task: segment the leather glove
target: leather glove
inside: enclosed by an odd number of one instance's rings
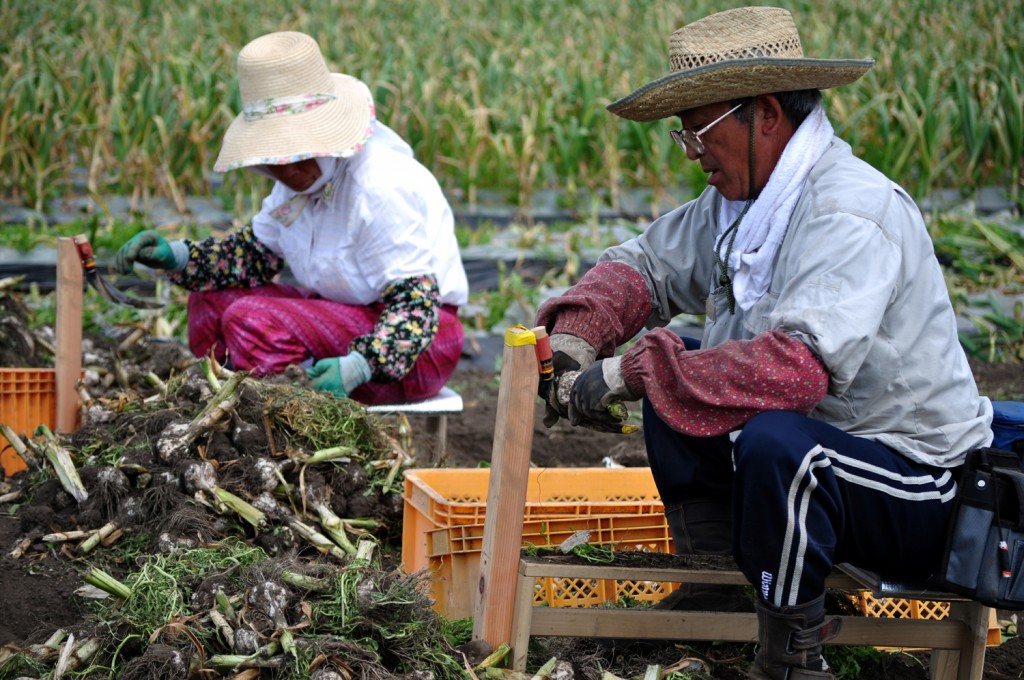
[[[563,333],[558,333],[550,336],[549,342],[552,350],[553,379],[546,381],[541,381],[538,387],[538,393],[545,403],[544,425],[549,428],[556,424],[560,417],[568,417],[568,390],[558,390],[559,381],[568,374],[574,374],[591,365],[596,357],[596,351],[590,344],[575,336]]]
[[[131,238],[119,249],[115,256],[115,265],[118,272],[125,275],[131,273],[135,262],[157,269],[174,269],[177,265],[177,259],[169,243],[157,232],[150,230],[145,230]]]
[[[621,403],[623,401],[635,401],[636,397],[628,388],[621,373],[621,355],[597,361],[579,375],[574,382],[569,398],[568,415],[571,425],[582,425],[599,431],[621,433],[625,432],[624,428],[628,415]]]
[[[307,370],[307,377],[312,381],[311,386],[315,389],[330,392],[340,398],[345,398],[359,386],[369,381],[371,377],[370,367],[366,359],[357,352],[351,352],[345,356],[322,359],[317,362]]]

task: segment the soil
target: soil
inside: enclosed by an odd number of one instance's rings
[[[0,508],[0,645],[42,642],[57,629],[72,629],[83,624],[88,612],[75,591],[83,585],[78,558],[67,549],[61,550],[36,540],[19,560],[11,555],[30,530],[68,528],[60,523],[60,489],[54,480],[34,489],[31,499],[12,513],[9,505]],[[648,663],[674,664],[687,655],[702,659],[707,669],[699,678],[742,678],[754,652],[751,645],[685,645],[679,642],[615,649],[593,640],[583,639],[541,640],[536,658],[531,654],[530,668],[535,668],[552,656],[573,662],[579,677],[599,677],[598,668],[612,666],[629,675],[641,674]],[[480,368],[468,359],[448,383],[464,397],[464,412],[448,418],[446,467],[476,467],[490,462],[496,420],[498,416],[498,373]],[[542,424],[543,408],[537,404],[531,462],[539,467],[647,466],[642,434],[610,435],[571,427],[562,422],[549,429]],[[928,678],[927,655],[922,652],[859,659],[859,678],[909,680]],[[980,391],[996,399],[1024,399],[1024,364],[995,365],[974,363]],[[1024,668],[1024,638],[1009,636],[1002,645],[987,650],[984,680],[1019,679]],[[430,443],[421,428],[415,429],[411,453],[428,450]],[[1000,618],[1009,621],[1012,612],[1000,612]],[[638,413],[635,403],[630,412]]]

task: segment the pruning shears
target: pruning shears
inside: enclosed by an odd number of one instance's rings
[[[156,309],[163,308],[163,304],[154,301],[131,297],[105,280],[97,271],[93,249],[87,237],[82,233],[73,237],[73,241],[76,247],[82,264],[85,277],[92,286],[106,299],[119,305],[141,309]]]

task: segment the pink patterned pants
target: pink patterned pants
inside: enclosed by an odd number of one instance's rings
[[[250,289],[229,289],[191,293],[188,302],[188,333],[191,352],[200,357],[210,353],[221,362],[228,361],[233,369],[250,371],[255,375],[278,374],[291,364],[344,355],[353,339],[371,332],[383,309],[382,303],[364,306],[342,304],[320,298],[309,291],[283,284],[270,284]],[[424,399],[434,395],[442,388],[458,363],[463,348],[463,331],[454,306],[442,306],[438,334],[433,343],[418,358],[412,370],[398,383],[366,383],[352,392],[351,398],[366,404],[400,403]]]

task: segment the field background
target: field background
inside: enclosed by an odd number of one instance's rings
[[[235,0],[0,1],[0,197],[41,211],[50,199],[88,191],[102,208],[103,195],[168,196],[183,206],[183,196],[215,194],[240,215],[253,210],[267,186],[255,173],[211,174],[221,134],[240,107],[234,63],[238,50],[250,39],[275,30],[301,30],[317,38],[332,69],[356,75],[371,85],[381,119],[407,138],[453,198],[473,207],[484,193],[524,207],[539,190],[556,188],[567,205],[601,204],[615,207],[625,189],[644,186],[656,198],[683,185],[689,194],[703,187],[703,176],[668,139],[668,122],[637,124],[609,115],[604,106],[666,71],[669,32],[710,12],[747,4],[743,2],[517,0],[513,2],[387,0],[246,3]],[[1024,148],[1024,16],[1019,3],[997,0],[957,3],[942,0],[846,0],[829,3],[779,1],[794,13],[808,57],[874,57],[878,65],[857,83],[827,93],[826,105],[837,130],[861,155],[921,198],[939,187],[968,191],[987,184],[1006,188],[1019,197]]]
[[[745,2],[622,0],[518,0],[514,2],[391,0],[243,3],[236,0],[0,1],[0,260],[30,260],[24,270],[36,272],[35,257],[51,268],[55,237],[86,232],[102,261],[139,229],[155,227],[169,235],[200,237],[249,219],[269,189],[268,179],[251,172],[212,173],[222,134],[241,106],[235,71],[236,54],[245,43],[267,32],[298,29],[317,38],[330,68],[363,78],[374,94],[379,117],[412,143],[417,157],[434,172],[456,209],[457,232],[473,288],[463,319],[469,329],[485,333],[531,318],[545,291],[572,284],[601,249],[639,232],[649,218],[695,195],[707,185],[698,163],[690,163],[667,135],[671,120],[639,125],[607,113],[606,105],[667,71],[668,35],[687,22]],[[825,103],[835,129],[861,156],[908,189],[923,207],[954,305],[965,322],[960,336],[969,354],[989,361],[1024,360],[1024,183],[1024,15],[1019,1],[845,0],[829,3],[778,0],[793,12],[808,57],[875,58],[876,68],[849,86],[826,91]],[[181,337],[185,328],[184,294],[156,281],[173,334]],[[53,315],[52,301],[34,294],[30,300],[40,324]],[[109,325],[132,322],[116,309],[106,313]]]
[[[746,4],[743,0],[504,0],[308,0],[290,3],[225,0],[0,0],[0,300],[12,289],[30,312],[41,350],[37,365],[49,365],[57,296],[52,293],[56,237],[87,232],[101,260],[143,227],[204,237],[212,227],[196,210],[198,196],[217,206],[217,229],[248,218],[270,186],[255,173],[212,174],[221,136],[240,107],[234,60],[244,43],[269,31],[300,30],[315,36],[332,68],[366,80],[376,98],[379,117],[411,142],[419,159],[435,173],[462,218],[481,205],[502,205],[511,218],[497,225],[478,220],[456,224],[465,263],[497,268],[496,283],[475,287],[460,315],[469,332],[463,366],[450,383],[464,396],[465,412],[451,419],[448,442],[462,451],[460,467],[483,463],[494,436],[497,370],[483,361],[501,342],[501,329],[533,318],[541,294],[572,283],[598,249],[644,228],[645,215],[622,208],[642,195],[650,215],[703,189],[704,176],[668,138],[669,121],[639,125],[608,114],[606,105],[667,71],[667,37],[675,28],[712,12]],[[983,394],[1002,399],[1024,400],[1024,222],[1021,216],[1024,158],[1024,15],[1020,0],[841,0],[829,3],[775,0],[794,12],[808,57],[874,57],[877,66],[857,83],[826,93],[826,106],[836,130],[862,156],[926,203],[945,207],[924,211],[959,319],[967,325],[961,336]],[[117,282],[167,305],[151,312],[115,307],[88,288],[82,322],[86,340],[112,352],[109,369],[91,349],[82,356],[107,387],[128,388],[121,338],[185,338],[187,292],[144,273]],[[80,582],[79,561],[17,563],[6,550],[0,564],[11,619],[73,625],[79,616],[67,606]],[[607,437],[581,427],[535,437],[531,458],[542,466],[595,465],[606,454]],[[137,633],[119,632],[110,666],[127,662]],[[539,201],[562,209],[564,223],[541,222],[531,210]],[[1021,667],[1005,645],[988,653],[1006,674]],[[999,195],[1001,208],[984,212],[974,203],[982,193]],[[111,559],[138,565],[123,539]],[[1018,635],[1015,617],[999,623],[1007,638]],[[846,677],[868,678],[851,655]],[[5,545],[14,541],[15,521],[2,524]],[[176,210],[168,222],[154,217],[168,202]],[[634,460],[643,460],[642,440],[635,440]]]

